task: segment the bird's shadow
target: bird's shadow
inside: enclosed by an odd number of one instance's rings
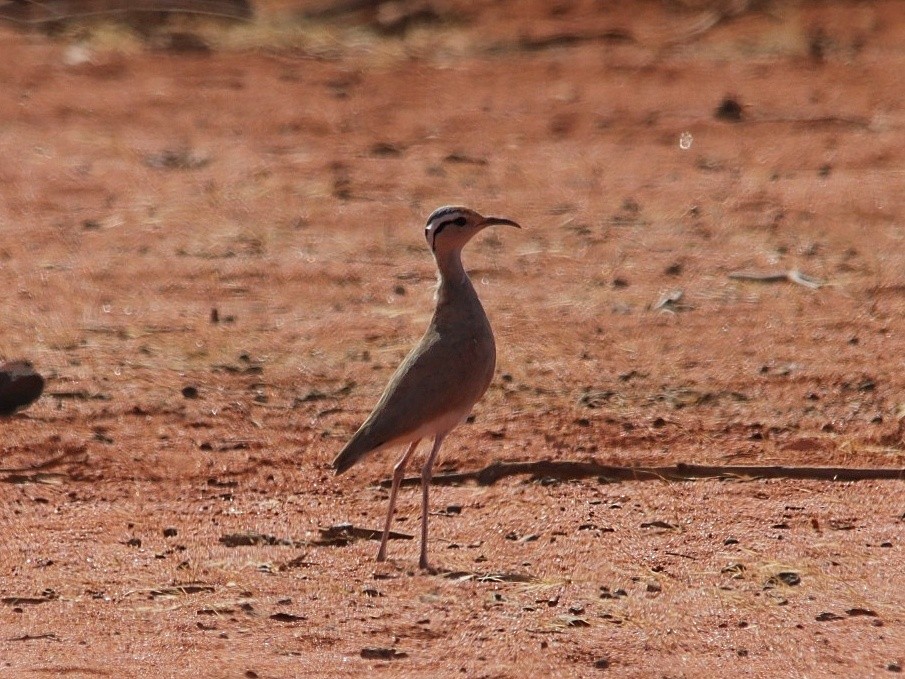
[[[518,572],[492,571],[486,572],[446,568],[442,566],[430,566],[426,568],[416,568],[410,563],[403,563],[390,559],[381,564],[395,572],[387,570],[379,570],[374,573],[375,579],[386,579],[398,577],[403,573],[409,576],[424,575],[435,576],[458,582],[472,581],[485,583],[529,583],[536,582],[537,578],[532,575]]]

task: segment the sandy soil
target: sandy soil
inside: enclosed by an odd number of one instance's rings
[[[525,230],[484,233],[467,250],[465,259],[497,333],[498,375],[471,422],[449,436],[440,470],[470,470],[497,460],[589,460],[622,465],[693,463],[904,467],[905,121],[905,18],[894,2],[762,3],[735,16],[704,4],[492,3],[471,11],[444,5],[439,19],[391,37],[345,17],[289,29],[265,13],[257,26],[202,28],[215,50],[177,54],[108,27],[82,41],[0,28],[0,315],[0,359],[28,358],[49,380],[43,399],[0,425],[0,677],[148,677],[888,676],[905,666],[905,505],[902,481],[703,480],[683,483],[507,480],[434,488],[431,553],[440,575],[417,571],[417,540],[393,540],[388,564],[375,564],[376,541],[325,539],[319,530],[344,522],[377,529],[385,512],[391,455],[374,457],[336,479],[328,463],[372,407],[387,378],[425,326],[432,307],[434,267],[422,237],[424,219],[438,204],[459,203],[518,220]],[[417,534],[419,493],[408,487],[401,494],[395,529]],[[822,285],[736,279],[733,272],[777,273],[794,269]]]

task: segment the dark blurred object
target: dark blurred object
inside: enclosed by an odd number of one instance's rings
[[[731,122],[740,122],[742,119],[742,106],[738,101],[730,97],[726,97],[720,104],[715,111],[714,116],[718,119]]]
[[[39,398],[44,388],[44,379],[33,367],[28,361],[13,361],[6,363],[0,364],[0,415],[7,416],[12,414],[19,409],[26,407]]]
[[[23,25],[41,27],[49,30],[73,22],[102,19],[116,19],[131,23],[141,23],[147,20],[159,22],[171,14],[192,15],[231,20],[247,19],[253,17],[253,10],[249,0],[47,0],[40,2],[29,0],[0,0],[0,19]]]
[[[166,34],[160,38],[155,46],[157,50],[185,54],[207,55],[212,52],[210,46],[199,36],[193,33],[181,31]]]
[[[341,20],[353,23],[363,23],[386,35],[403,35],[413,27],[438,23],[454,18],[447,6],[428,0],[326,0],[321,3],[316,3],[315,7],[304,12],[303,16],[311,20],[321,21],[326,20]]]

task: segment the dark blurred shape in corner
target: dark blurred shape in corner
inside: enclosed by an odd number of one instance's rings
[[[20,360],[0,364],[0,416],[8,416],[20,409],[26,407],[39,398],[44,388],[44,379],[33,367],[30,362]]]
[[[172,14],[189,14],[231,20],[247,19],[253,16],[253,9],[249,0],[49,0],[38,2],[31,0],[0,0],[0,19],[26,26],[46,27],[45,24],[63,24],[91,18],[126,18],[144,15],[165,16]]]

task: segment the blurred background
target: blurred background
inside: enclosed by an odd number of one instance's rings
[[[881,450],[899,443],[901,285],[904,21],[898,2],[670,1],[455,2],[438,0],[317,2],[122,2],[2,2],[0,140],[9,160],[0,167],[3,358],[27,357],[45,369],[59,394],[54,407],[77,412],[99,394],[123,403],[169,403],[186,382],[207,382],[223,403],[291,405],[300,394],[343,389],[362,409],[429,318],[434,270],[422,239],[422,221],[439,204],[460,203],[522,221],[523,233],[487,234],[465,255],[500,336],[502,381],[488,398],[551,423],[564,450],[648,459],[678,410],[692,408],[702,417],[674,434],[697,455],[728,457],[838,457],[840,433]],[[268,379],[232,385],[211,376],[242,356],[268,361]],[[317,423],[340,440],[360,412]],[[785,448],[800,427],[816,433],[801,450]],[[650,431],[627,447],[639,422]],[[532,418],[513,417],[527,432]]]

